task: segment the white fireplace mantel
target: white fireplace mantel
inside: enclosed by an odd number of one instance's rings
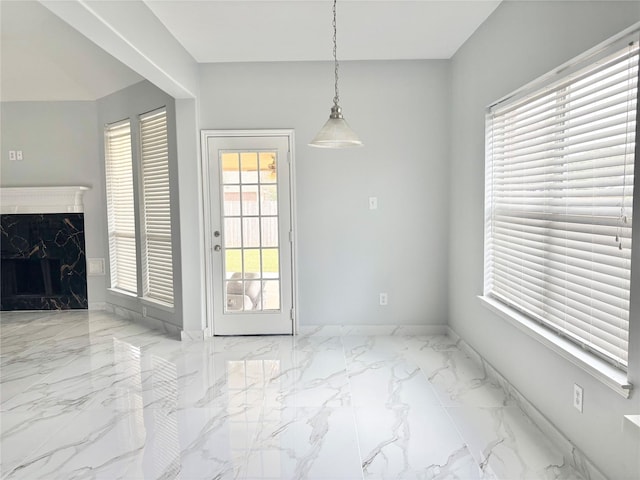
[[[84,209],[83,200],[83,194],[91,188],[84,186],[53,186],[51,187],[4,187],[0,188],[0,213],[5,214],[25,214],[34,213],[38,214],[55,213],[83,213]]]

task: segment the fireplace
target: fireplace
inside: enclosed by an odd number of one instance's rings
[[[4,311],[11,310],[59,310],[88,308],[84,224],[82,196],[87,187],[31,187],[27,188],[1,188],[0,243],[1,289],[0,309]]]
[[[15,259],[5,256],[2,261],[2,297],[8,297],[26,295],[44,295],[49,296],[61,294],[61,282],[59,274],[61,259],[41,258]]]

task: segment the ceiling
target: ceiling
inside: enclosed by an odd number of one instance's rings
[[[293,61],[332,60],[332,4],[330,0],[248,1],[163,1],[145,0],[146,4],[198,63],[223,62]],[[476,0],[466,1],[424,1],[378,0],[358,1],[340,0],[337,5],[339,60],[449,59],[501,2]]]
[[[332,59],[332,4],[330,0],[247,1],[189,0],[143,0],[148,8],[198,63],[229,62],[314,61]],[[105,52],[36,1],[22,0],[0,0],[0,46],[1,100],[6,101],[45,100],[94,100],[139,81],[143,78]],[[339,0],[338,5],[338,58],[344,60],[446,59],[452,56],[499,4],[500,0],[443,1],[423,0]],[[96,0],[85,0],[89,5]]]
[[[140,81],[141,77],[83,36],[36,1],[12,1],[0,0],[0,97],[1,101],[94,100]]]

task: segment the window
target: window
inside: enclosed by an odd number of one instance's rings
[[[105,151],[110,268],[112,289],[126,292],[166,307],[173,307],[174,301],[172,231],[167,108],[159,109],[112,124],[105,126]],[[141,274],[138,278],[138,267]]]
[[[632,210],[638,77],[638,35],[636,31],[633,39],[626,38],[575,62],[552,77],[546,77],[490,108],[487,116],[486,145],[485,295],[513,308],[623,370],[627,368],[630,286]]]
[[[167,117],[165,108],[140,116],[140,132],[144,217],[143,268],[143,295],[149,298],[173,305],[173,277],[172,256],[169,171],[167,133]]]
[[[111,287],[133,293],[137,293],[136,240],[135,229],[135,212],[133,186],[132,151],[131,146],[131,129],[129,120],[107,125],[105,132],[106,189],[107,197],[107,202]]]

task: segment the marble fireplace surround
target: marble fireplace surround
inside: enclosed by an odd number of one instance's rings
[[[0,187],[0,204],[2,243],[2,273],[4,278],[1,310],[42,310],[83,309],[88,308],[85,247],[83,195],[90,188],[83,186],[48,186],[44,187]]]

